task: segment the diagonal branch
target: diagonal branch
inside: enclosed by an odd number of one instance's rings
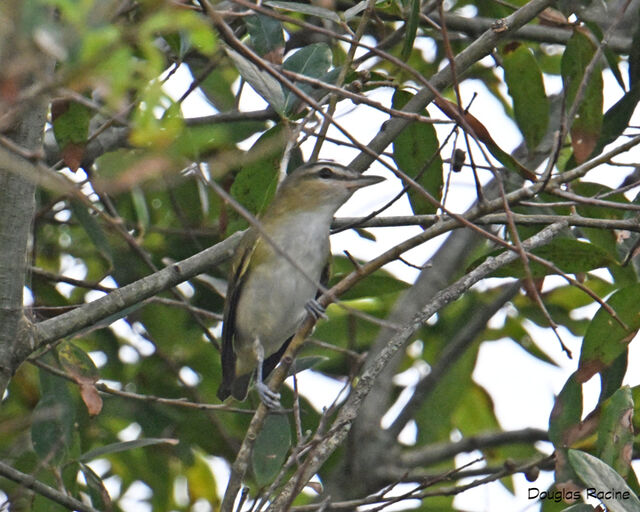
[[[30,475],[23,473],[0,461],[0,476],[4,477],[17,483],[24,487],[32,490],[37,493],[70,510],[85,512],[99,512],[97,509],[44,484]]]
[[[438,292],[432,300],[401,330],[395,335],[363,372],[344,406],[340,410],[325,440],[313,449],[307,457],[297,476],[289,480],[278,497],[274,500],[271,510],[279,512],[287,509],[293,499],[299,494],[306,483],[320,468],[337,447],[345,440],[364,400],[374,385],[377,377],[395,354],[416,331],[435,313],[458,298],[472,286],[492,273],[497,269],[517,259],[517,252],[507,251],[494,258],[490,258],[451,285]],[[558,223],[546,228],[521,244],[527,250],[531,250],[549,242],[566,227],[566,223]]]
[[[504,305],[508,301],[516,295],[521,285],[518,281],[507,285],[500,295],[491,303],[478,310],[447,344],[442,353],[428,375],[418,383],[413,395],[387,430],[391,437],[396,438],[409,421],[413,418],[416,412],[434,389],[436,385],[453,364],[459,359],[481,331],[485,328],[487,323]]]
[[[126,314],[126,310],[139,304],[146,299],[169,288],[177,285],[209,269],[230,257],[242,234],[238,232],[213,247],[208,248],[193,256],[164,268],[157,272],[113,291],[107,295],[74,310],[34,325],[32,335],[34,348],[38,348],[66,336],[70,336],[84,329],[107,320],[112,321]]]

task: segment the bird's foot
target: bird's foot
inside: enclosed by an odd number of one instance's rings
[[[261,402],[269,409],[277,409],[281,408],[280,400],[280,393],[273,391],[263,382],[256,382],[255,386],[258,392]]]
[[[305,308],[307,311],[315,320],[319,320],[321,318],[326,320],[328,317],[325,312],[325,308],[315,299],[311,299],[305,304]]]

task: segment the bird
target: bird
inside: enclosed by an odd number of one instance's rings
[[[324,310],[316,300],[319,283],[328,281],[330,249],[329,234],[334,214],[358,189],[384,181],[383,177],[361,174],[345,166],[329,161],[317,161],[299,166],[281,182],[271,203],[258,219],[259,223],[249,228],[242,237],[233,255],[224,309],[221,348],[222,381],[218,390],[218,398],[223,401],[230,395],[240,401],[245,400],[254,375],[256,388],[261,401],[270,409],[280,408],[280,394],[269,389],[263,381],[278,364],[295,332],[309,313],[317,319],[324,315]]]

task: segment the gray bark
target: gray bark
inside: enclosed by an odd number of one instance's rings
[[[0,396],[2,396],[12,375],[30,351],[30,345],[27,327],[28,323],[23,313],[23,290],[27,280],[27,266],[33,216],[35,212],[35,183],[15,169],[0,161],[0,357]],[[22,116],[13,130],[6,135],[18,145],[28,150],[37,150],[41,145],[46,113],[46,105],[35,102],[22,112]]]

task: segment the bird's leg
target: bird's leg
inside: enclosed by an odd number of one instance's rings
[[[322,318],[326,320],[328,318],[325,312],[325,308],[315,299],[311,299],[305,304],[305,308],[310,315],[316,320]]]
[[[259,395],[260,399],[268,409],[276,409],[280,408],[280,394],[271,390],[263,381],[263,373],[264,351],[263,347],[258,338],[254,339],[254,351],[258,363],[256,373],[256,383],[255,385]]]

